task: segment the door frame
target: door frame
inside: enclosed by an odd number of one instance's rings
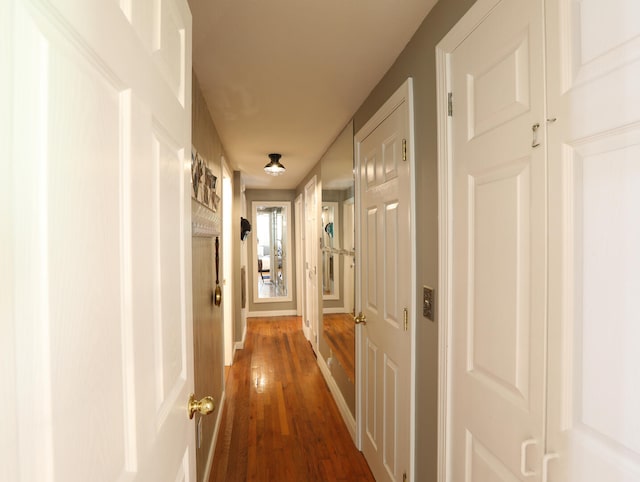
[[[318,350],[318,340],[319,310],[318,305],[321,298],[321,292],[318,288],[317,281],[317,264],[319,244],[315,241],[317,237],[318,207],[318,184],[317,177],[315,174],[307,183],[304,188],[304,209],[306,214],[309,205],[309,199],[312,195],[315,203],[316,223],[310,223],[305,221],[304,238],[304,273],[305,279],[304,286],[306,303],[304,309],[303,326],[305,335],[310,342],[316,354]],[[316,287],[315,293],[310,293],[308,270],[311,271],[312,267],[314,272]],[[309,319],[309,326],[306,326],[306,319]]]
[[[355,182],[354,211],[355,233],[355,257],[356,261],[355,274],[355,312],[362,311],[361,289],[362,285],[362,241],[360,208],[362,200],[362,188],[360,184],[360,143],[373,131],[403,102],[407,102],[407,124],[408,128],[407,151],[409,166],[409,180],[415,180],[415,146],[414,123],[413,79],[410,77],[400,86],[354,136],[354,162]],[[415,473],[416,407],[416,339],[417,301],[416,282],[417,278],[416,261],[417,257],[416,234],[415,182],[410,182],[410,216],[411,270],[410,277],[411,299],[409,313],[409,330],[411,338],[410,387],[410,473],[413,477]],[[362,337],[362,326],[356,325],[355,359],[356,363],[356,446],[362,451],[364,412],[363,401],[360,395],[363,387],[363,354],[361,349]]]
[[[224,362],[225,366],[231,366],[233,363],[234,351],[234,341],[235,336],[233,318],[233,296],[234,292],[233,288],[234,284],[233,269],[233,224],[232,220],[233,186],[232,176],[225,157],[221,155],[222,175],[222,203],[222,288],[223,292],[222,305],[222,309],[224,341]]]
[[[450,55],[458,46],[490,13],[502,0],[478,0],[436,46],[437,132],[438,168],[438,289],[436,307],[438,327],[438,470],[437,482],[448,482],[448,470],[451,460],[451,442],[450,438],[451,422],[451,369],[452,351],[451,347],[452,333],[452,290],[453,248],[452,227],[453,223],[452,180],[452,125],[449,110],[448,94],[451,90]]]
[[[294,270],[296,274],[296,312],[297,316],[304,317],[304,308],[305,292],[303,283],[304,275],[303,235],[303,197],[301,192],[294,200],[294,237],[296,261]],[[303,332],[305,327],[303,318],[302,322]]]

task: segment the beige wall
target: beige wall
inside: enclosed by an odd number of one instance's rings
[[[224,150],[220,139],[199,85],[195,72],[193,72],[192,93],[192,143],[200,154],[208,161],[208,166],[217,178],[216,192],[220,197],[221,193],[222,175],[221,158],[224,154]]]
[[[221,329],[221,310],[211,302],[211,294],[214,287],[213,256],[213,248],[214,238],[208,237],[192,237],[193,270],[192,274],[193,288],[193,317],[194,329],[195,393],[198,398],[208,395],[212,395],[219,405],[223,391],[223,349]],[[205,417],[196,414],[196,423],[202,423],[202,437],[201,446],[197,450],[197,481],[205,482],[204,475],[207,460],[213,441],[214,430],[219,408],[218,406],[214,412]]]
[[[391,68],[370,94],[354,116],[354,131],[358,132],[367,121],[409,76],[413,77],[414,95],[416,174],[417,273],[417,299],[421,300],[422,285],[427,285],[437,289],[438,270],[437,177],[436,89],[435,46],[472,5],[475,0],[443,0],[437,3]],[[417,314],[417,405],[416,472],[414,480],[435,481],[437,476],[437,407],[438,341],[437,324],[422,317],[421,304],[415,307]]]
[[[221,307],[211,304],[211,293],[215,286],[214,255],[214,237],[192,237],[192,261],[194,340],[195,395],[199,398],[210,394],[219,404],[224,388],[224,356]],[[196,149],[208,162],[208,166],[217,177],[216,192],[220,197],[222,188],[221,156],[223,155],[223,148],[203,97],[196,76],[194,72],[192,90],[192,144]],[[202,419],[202,438],[201,445],[196,454],[197,462],[197,481],[203,482],[207,460],[213,441],[214,430],[219,408],[218,406],[215,411]],[[201,419],[196,415],[196,424]]]

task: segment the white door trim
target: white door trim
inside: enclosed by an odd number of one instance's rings
[[[303,213],[303,197],[301,192],[295,199],[294,206],[295,234],[294,232],[296,261],[295,265],[296,281],[296,312],[297,316],[303,316],[304,310],[303,306],[304,300],[304,287],[303,283],[304,277],[304,256],[302,246],[302,235],[303,231],[302,227],[304,218]],[[304,317],[302,322],[303,330],[304,328]]]
[[[307,338],[310,342],[316,354],[318,350],[318,337],[319,311],[318,302],[321,296],[317,283],[317,263],[319,246],[316,242],[317,232],[317,225],[319,213],[318,202],[318,183],[316,174],[307,183],[304,188],[304,211],[306,216],[309,203],[312,197],[315,204],[315,222],[310,224],[305,217],[304,240],[304,272],[305,280],[304,284],[305,296],[305,301],[303,323],[303,330]],[[311,277],[311,270],[315,279],[315,292],[308,292],[311,288],[309,285]],[[309,325],[305,324],[308,319]]]
[[[224,361],[225,366],[231,366],[233,363],[233,351],[234,328],[233,317],[234,279],[232,266],[234,246],[232,214],[233,191],[232,176],[225,157],[221,155],[222,173],[222,187],[221,185],[223,231],[222,236],[222,281],[223,297],[222,301],[223,305]]]
[[[438,152],[438,290],[436,305],[439,336],[438,347],[438,482],[448,482],[450,478],[448,472],[451,454],[450,437],[451,422],[450,417],[451,395],[450,385],[451,349],[450,341],[451,337],[452,261],[452,204],[451,167],[452,163],[451,150],[451,121],[448,115],[448,93],[451,89],[449,55],[490,13],[501,0],[478,0],[469,10],[436,46],[436,65]]]
[[[407,102],[407,123],[409,132],[407,146],[407,153],[411,180],[415,179],[414,117],[413,96],[413,80],[410,76],[354,136],[355,172],[359,172],[360,166],[360,154],[359,149],[360,143],[384,121],[402,102]],[[410,394],[410,474],[415,474],[416,404],[416,385],[415,381],[416,363],[416,312],[417,307],[416,284],[416,240],[415,191],[415,182],[410,182],[410,215],[411,265],[410,284],[411,288],[411,300],[409,312],[409,321],[411,341]],[[355,211],[356,280],[356,312],[362,311],[360,292],[362,280],[361,273],[362,262],[361,223],[359,208],[361,201],[361,188],[358,174],[355,178],[355,200],[357,204]],[[359,348],[362,334],[361,327],[356,327],[356,445],[362,451],[363,412],[362,401],[359,395],[362,385],[362,354]]]

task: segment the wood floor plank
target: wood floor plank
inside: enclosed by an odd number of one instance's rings
[[[328,344],[340,364],[343,368],[349,380],[354,383],[355,377],[355,327],[353,317],[350,313],[337,313],[333,314],[323,314],[323,333]]]
[[[319,369],[312,351],[301,330],[300,317],[278,317],[274,318],[249,318],[244,349],[236,352],[236,359],[229,373],[226,388],[227,396],[209,482],[256,481],[299,481],[312,482],[374,480],[362,454],[356,449]]]

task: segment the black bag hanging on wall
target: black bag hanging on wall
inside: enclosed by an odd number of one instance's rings
[[[245,218],[241,217],[241,241],[244,241],[247,237],[248,235],[251,231],[251,225],[249,221]]]

